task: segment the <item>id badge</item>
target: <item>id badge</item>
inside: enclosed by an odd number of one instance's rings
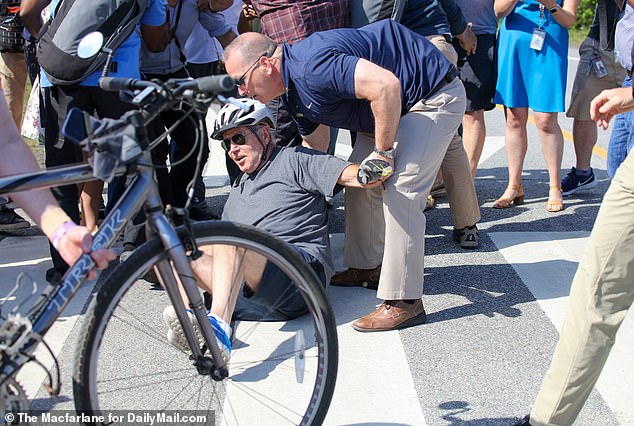
[[[601,58],[596,58],[593,62],[593,67],[596,77],[600,79],[605,77],[609,74],[606,68],[604,63]]]
[[[537,51],[541,51],[543,47],[546,35],[546,31],[540,28],[535,28],[533,32],[530,44],[530,48],[535,50]]]

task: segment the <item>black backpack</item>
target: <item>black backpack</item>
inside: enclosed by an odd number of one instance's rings
[[[0,0],[0,52],[23,52],[24,44],[23,33],[24,27],[19,17],[19,13],[20,1],[12,1]]]
[[[37,50],[37,57],[40,65],[48,77],[50,82],[56,85],[69,85],[78,83],[94,72],[103,68],[108,55],[102,50],[91,58],[82,59],[77,54],[78,45],[82,38],[91,32],[98,31],[104,35],[104,47],[114,51],[131,35],[146,9],[147,0],[60,0],[53,16],[45,23],[40,32]]]

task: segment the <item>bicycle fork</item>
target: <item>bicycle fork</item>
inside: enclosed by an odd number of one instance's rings
[[[161,279],[171,301],[193,354],[193,358],[199,373],[210,375],[215,380],[222,380],[228,376],[228,369],[218,347],[212,327],[208,319],[203,299],[194,278],[194,273],[182,242],[176,230],[161,211],[149,212],[149,220],[156,233],[161,240],[168,255],[168,260],[162,261],[155,265],[158,269]],[[213,365],[209,364],[208,359],[203,356],[202,350],[199,346],[193,326],[186,313],[186,308],[179,290],[179,284],[176,279],[174,272],[178,275],[186,295],[189,300],[191,309],[200,327],[201,331],[213,358]],[[170,260],[174,268],[170,267]]]

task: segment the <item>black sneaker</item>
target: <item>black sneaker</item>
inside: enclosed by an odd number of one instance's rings
[[[530,421],[530,419],[529,415],[527,415],[522,418],[516,418],[514,425],[515,426],[531,426]]]
[[[31,226],[29,222],[16,213],[13,209],[8,208],[4,208],[0,210],[0,232],[7,231],[11,231],[15,230],[28,228]]]
[[[479,243],[478,230],[476,224],[472,225],[472,226],[459,229],[454,229],[452,235],[453,239],[457,242],[459,242],[461,247],[465,249],[474,249],[478,247]]]
[[[577,175],[575,167],[572,167],[571,170],[563,180],[561,184],[562,190],[562,195],[569,195],[581,190],[588,189],[595,187],[598,183],[596,179],[592,167],[590,170],[590,174],[587,176],[581,176]]]

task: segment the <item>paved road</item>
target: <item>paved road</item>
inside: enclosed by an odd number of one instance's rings
[[[608,182],[600,149],[592,160],[600,184],[592,190],[567,198],[565,212],[551,215],[545,211],[548,188],[548,180],[534,125],[529,125],[529,150],[523,178],[527,199],[526,205],[506,210],[491,209],[492,202],[505,188],[507,175],[503,141],[503,112],[497,109],[487,113],[488,136],[476,183],[482,212],[480,249],[464,252],[451,239],[450,210],[443,200],[428,216],[425,264],[426,268],[424,304],[428,313],[428,324],[398,332],[366,334],[353,332],[349,322],[373,309],[378,302],[371,290],[329,288],[328,293],[336,314],[340,344],[340,367],[336,391],[326,424],[431,425],[465,424],[476,425],[508,425],[514,416],[528,413],[550,359],[566,307],[570,284]],[[632,397],[634,386],[634,318],[630,312],[620,332],[610,360],[578,421],[578,425],[634,425],[634,408]],[[44,238],[31,230],[28,237],[6,237],[0,243],[2,258],[0,287],[4,296],[20,272],[28,271],[39,282],[48,263]],[[78,319],[83,306],[81,296],[48,338],[61,360],[63,381],[70,382]],[[45,401],[39,385],[43,376],[33,370],[23,372],[21,379],[37,405],[52,408],[71,407],[72,396],[66,385],[58,399]],[[227,193],[220,161],[215,157],[207,171],[209,205],[219,211]],[[342,240],[342,198],[338,196],[331,218],[332,241],[339,260]],[[569,139],[565,146],[563,168],[574,165],[574,152]],[[564,130],[571,132],[571,122],[561,114],[560,121]],[[337,152],[346,153],[346,138],[342,133]],[[607,134],[602,132],[598,146],[607,148]],[[576,65],[573,51],[570,74]]]

